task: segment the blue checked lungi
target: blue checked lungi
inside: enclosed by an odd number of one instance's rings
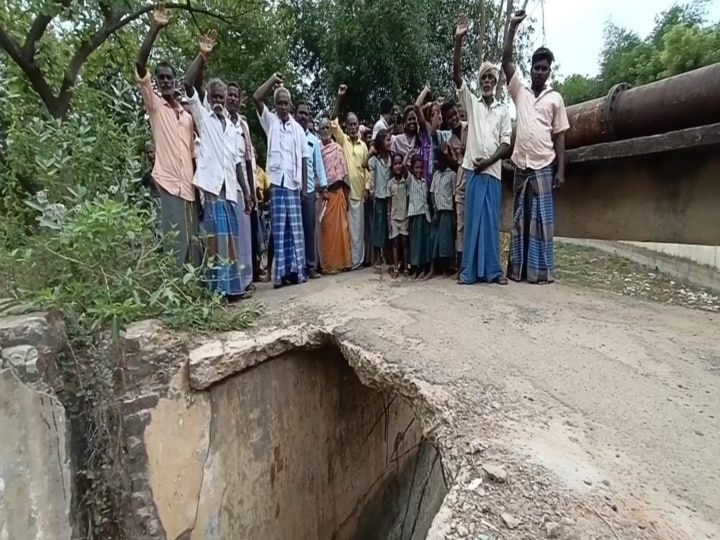
[[[271,217],[274,253],[273,283],[279,287],[282,283],[282,279],[296,274],[298,283],[304,283],[307,278],[304,245],[304,233],[302,223],[302,216],[300,190],[290,190],[281,186],[272,185],[270,195]]]
[[[235,202],[225,200],[224,196],[215,196],[209,193],[205,193],[204,212],[204,225],[207,236],[206,252],[209,257],[215,258],[210,263],[207,276],[208,283],[211,289],[225,295],[238,295],[243,293],[244,289],[242,283],[237,249],[240,233],[240,228],[238,220],[237,206]]]
[[[552,188],[554,175],[553,167],[549,166],[538,170],[526,169],[516,169],[514,177],[514,191],[513,218],[507,274],[509,278],[518,281],[526,278],[529,283],[554,282],[554,205]]]

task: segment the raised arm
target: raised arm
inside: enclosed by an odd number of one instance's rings
[[[341,84],[338,89],[336,101],[331,114],[330,119],[334,120],[339,118],[340,111],[343,105],[347,95],[347,87],[345,84]]]
[[[459,19],[457,24],[454,41],[453,62],[453,80],[456,88],[460,88],[462,84],[462,49],[463,43],[468,31],[468,23],[467,18],[463,13]]]
[[[275,85],[282,84],[283,78],[281,74],[276,72],[264,83],[257,89],[253,95],[253,99],[255,104],[258,115],[262,115],[265,106],[264,101],[272,91]]]
[[[137,74],[140,78],[144,78],[147,72],[147,62],[153,47],[155,41],[161,29],[168,25],[170,20],[170,11],[161,5],[158,5],[153,12],[153,19],[149,29],[142,43],[135,62]]]
[[[418,131],[425,131],[428,127],[426,118],[422,108],[427,98],[431,95],[431,89],[426,85],[419,95],[414,104],[414,108],[417,116],[418,127]]]
[[[202,77],[203,70],[208,58],[217,42],[217,31],[211,30],[199,39],[199,53],[195,59],[187,69],[184,81],[185,90],[188,97],[193,97],[198,79]],[[198,87],[198,93],[201,101],[204,96],[202,92]]]
[[[515,67],[513,63],[513,57],[514,41],[517,30],[520,24],[526,17],[526,13],[524,11],[520,11],[515,14],[510,21],[504,43],[502,57],[502,67],[505,74],[506,80],[509,84],[515,73]]]

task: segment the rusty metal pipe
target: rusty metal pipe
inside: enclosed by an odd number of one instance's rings
[[[614,86],[607,96],[568,107],[567,112],[571,127],[566,136],[566,148],[570,149],[600,143],[658,134],[720,122],[720,62],[696,70],[634,88],[624,84]]]

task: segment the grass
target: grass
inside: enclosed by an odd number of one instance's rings
[[[681,282],[671,276],[621,257],[588,247],[556,242],[555,246],[556,272],[558,281],[566,285],[596,289],[670,305],[675,305],[713,312],[720,312],[720,295],[691,284]],[[503,267],[506,267],[509,245],[509,234],[502,233],[501,237],[502,259]]]

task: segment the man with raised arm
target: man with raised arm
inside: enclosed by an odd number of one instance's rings
[[[155,40],[161,29],[169,24],[171,12],[159,5],[154,11],[150,28],[141,46],[136,61],[136,74],[141,94],[149,119],[155,146],[155,159],[152,172],[152,178],[159,192],[162,234],[166,236],[173,230],[177,231],[173,248],[179,268],[188,262],[198,265],[202,262],[202,254],[197,238],[199,227],[193,180],[193,160],[194,142],[193,121],[191,117],[176,100],[176,71],[168,62],[161,62],[156,65],[155,75],[160,96],[154,93],[147,63]]]
[[[511,19],[503,49],[502,67],[505,72],[509,93],[517,109],[517,129],[512,161],[515,166],[513,220],[507,273],[510,278],[517,281],[524,279],[531,283],[552,283],[554,279],[554,210],[553,189],[562,186],[565,176],[565,132],[570,128],[562,96],[547,84],[554,56],[549,49],[542,47],[533,53],[531,61],[531,84],[529,88],[520,80],[513,63],[513,43],[517,29],[526,16],[524,12],[517,14]]]
[[[368,148],[359,135],[359,121],[356,113],[348,112],[346,119],[347,134],[342,131],[339,122],[339,112],[347,93],[347,86],[343,84],[339,87],[336,102],[331,117],[331,124],[332,134],[338,144],[342,147],[345,154],[348,170],[350,189],[350,195],[348,215],[351,242],[352,270],[362,268],[365,257],[365,227],[364,202],[367,196],[366,185],[368,177],[364,165],[367,161]]]
[[[302,218],[301,195],[306,195],[308,187],[308,165],[309,149],[304,129],[290,116],[291,98],[289,90],[282,85],[283,79],[280,73],[276,73],[257,89],[253,96],[260,123],[267,136],[267,172],[271,184],[270,199],[274,260],[273,282],[275,289],[288,284],[305,282],[307,278]],[[275,113],[269,111],[263,102],[274,89]]]
[[[241,139],[239,132],[226,116],[225,104],[228,87],[219,79],[213,79],[207,83],[207,100],[205,105],[194,85],[216,43],[216,33],[211,31],[200,39],[200,52],[187,70],[184,84],[190,110],[198,130],[200,148],[194,182],[203,195],[204,223],[207,235],[206,252],[213,265],[210,271],[209,279],[211,288],[232,300],[241,298],[245,294],[246,287],[241,277],[238,249],[240,238],[240,222],[238,218],[238,191],[242,192],[245,213],[250,214],[252,201],[244,170],[245,164],[240,153]]]
[[[508,152],[511,142],[512,130],[509,112],[505,106],[495,99],[495,89],[498,79],[498,68],[490,62],[483,62],[479,71],[481,94],[480,99],[471,93],[462,77],[462,45],[468,29],[467,19],[463,14],[457,25],[454,44],[453,75],[459,101],[467,113],[468,128],[466,146],[462,164],[466,181],[463,254],[458,282],[462,284],[470,284],[481,281],[506,285],[507,280],[502,271],[500,260],[500,219],[502,203],[501,168],[501,159]]]

